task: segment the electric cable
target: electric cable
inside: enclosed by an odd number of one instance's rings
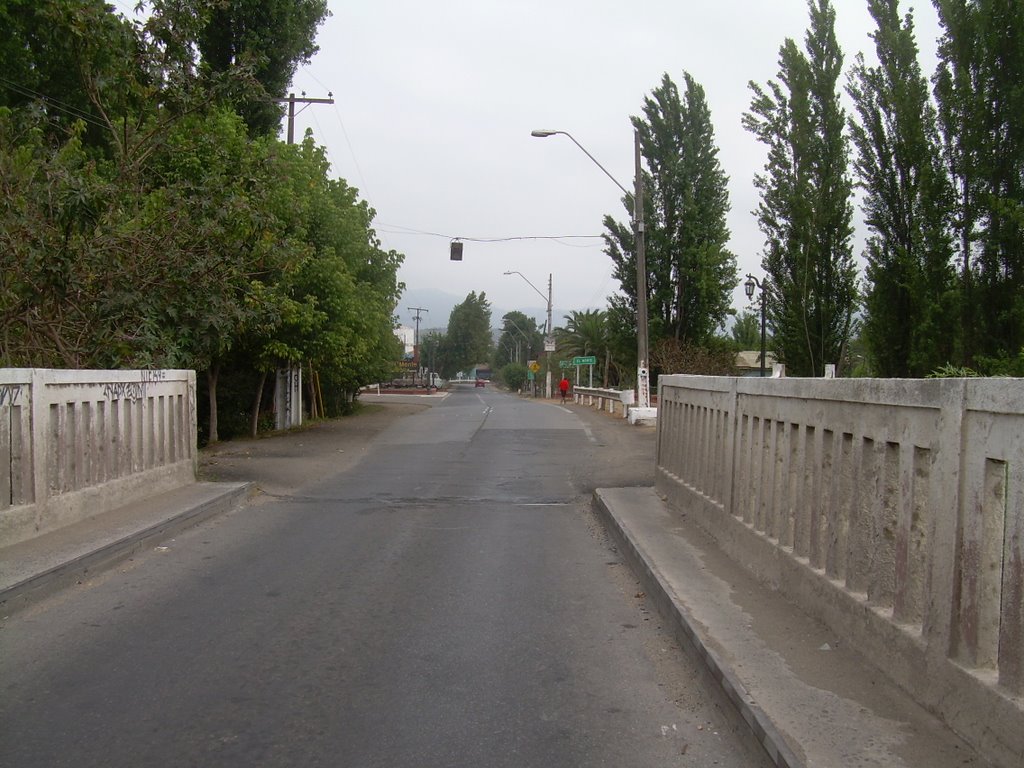
[[[46,106],[98,127],[106,129],[108,126],[91,115],[72,105],[67,104],[32,89],[9,80],[0,74],[0,84],[21,95],[43,102]]]
[[[576,245],[569,243],[563,243],[559,241],[574,239],[601,239],[603,235],[567,235],[484,237],[456,236],[428,231],[420,230],[402,225],[390,224],[381,222],[377,225],[384,231],[394,234],[417,235],[437,237],[442,239],[485,243],[522,241],[527,240],[551,240],[567,247],[589,248],[593,245]]]

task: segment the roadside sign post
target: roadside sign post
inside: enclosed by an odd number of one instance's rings
[[[535,360],[529,360],[527,365],[528,369],[528,379],[531,383],[536,381],[536,375],[540,372],[541,368],[539,361]],[[531,386],[531,390],[536,397],[536,389],[535,384]]]
[[[571,360],[571,365],[576,366],[576,371],[577,387],[579,383],[580,371],[580,367],[585,365],[589,367],[589,386],[593,388],[593,366],[597,364],[597,360],[596,356],[576,356]]]

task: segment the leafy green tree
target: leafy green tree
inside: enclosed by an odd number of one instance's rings
[[[342,410],[362,384],[389,378],[396,358],[393,314],[401,288],[396,275],[401,256],[381,249],[371,228],[372,212],[345,181],[328,179],[329,167],[324,150],[307,138],[301,145],[289,146],[267,139],[278,182],[266,185],[272,192],[265,204],[275,241],[284,245],[288,258],[261,279],[263,305],[272,311],[248,332],[246,341],[257,369],[267,372],[281,365],[303,363],[308,367],[307,381],[313,414],[333,402],[332,411]],[[255,425],[258,415],[254,409],[251,422]],[[254,403],[262,399],[258,391]]]
[[[520,363],[509,363],[499,369],[502,382],[510,391],[517,391],[525,388],[528,380],[528,370],[526,366]]]
[[[121,345],[115,334],[118,317],[128,310],[111,295],[106,276],[106,249],[121,244],[104,216],[117,192],[90,159],[81,137],[84,127],[79,123],[69,139],[58,148],[50,148],[39,121],[0,108],[0,193],[5,204],[0,205],[0,322],[0,364],[7,366],[46,367],[104,367],[116,358]]]
[[[760,349],[760,314],[742,311],[737,314],[731,332],[731,337],[738,351]]]
[[[310,251],[297,237],[287,237],[274,210],[274,200],[284,183],[270,144],[250,144],[244,122],[232,111],[216,110],[207,115],[192,115],[180,121],[152,161],[152,169],[165,183],[151,191],[145,213],[146,228],[162,237],[169,257],[163,286],[156,293],[154,324],[177,346],[179,358],[188,366],[206,372],[210,407],[209,440],[218,440],[217,384],[223,359],[253,324],[271,325],[283,315],[294,317],[301,314],[301,306],[287,302],[287,292],[274,290],[291,267],[288,260]]]
[[[637,371],[637,338],[635,310],[631,310],[621,296],[610,298],[606,316],[608,336],[609,361],[605,371],[606,376],[605,381],[607,386],[635,387]]]
[[[226,0],[214,4],[199,35],[198,44],[204,67],[217,74],[242,67],[252,74],[252,88],[236,90],[232,100],[253,135],[272,135],[279,130],[282,113],[281,107],[271,100],[284,97],[299,63],[307,63],[319,48],[315,43],[316,30],[328,15],[326,0]]]
[[[39,126],[52,136],[63,139],[73,132],[79,136],[84,147],[110,147],[119,134],[112,129],[124,115],[139,108],[141,70],[136,68],[137,41],[131,25],[118,16],[102,0],[0,0],[0,26],[5,32],[0,38],[0,107],[31,108],[46,119]]]
[[[518,311],[511,311],[502,317],[502,330],[494,352],[493,367],[498,371],[506,362],[518,362],[525,363],[543,351],[544,325]]]
[[[443,377],[450,377],[451,368],[447,364],[446,352],[447,347],[445,334],[438,331],[429,331],[420,336],[420,358],[433,371],[440,372]]]
[[[769,276],[764,298],[776,351],[794,375],[822,375],[826,363],[842,364],[852,328],[857,299],[856,269],[851,250],[852,227],[851,182],[848,172],[848,141],[844,131],[846,119],[837,88],[843,57],[835,36],[835,12],[829,0],[809,0],[810,24],[806,37],[806,57],[789,38],[780,49],[778,82],[769,82],[767,90],[752,82],[753,98],[750,111],[743,116],[744,126],[769,148],[765,172],[754,179],[762,197],[756,213],[766,241],[762,264]]]
[[[372,228],[374,212],[343,180],[331,179],[324,151],[309,140],[293,148],[266,136],[253,140],[242,117],[215,99],[218,78],[202,77],[196,66],[197,41],[213,10],[205,3],[155,0],[149,20],[132,28],[100,3],[46,0],[36,4],[0,0],[0,19],[10,22],[12,42],[0,41],[0,62],[32,87],[0,77],[0,361],[5,365],[49,367],[192,367],[205,373],[210,439],[218,439],[218,383],[223,375],[231,379],[228,413],[233,425],[249,407],[236,396],[279,364],[303,364],[311,383],[310,402],[341,411],[361,384],[385,377],[396,356],[393,313],[402,287],[396,277],[402,255],[383,249]],[[252,401],[252,424],[256,423],[262,398],[262,382]]]
[[[1016,0],[935,0],[943,33],[939,47],[939,67],[934,80],[945,160],[956,197],[954,229],[960,282],[961,332],[964,364],[1000,370],[1016,357],[1024,345],[1024,137],[1019,129],[1024,103],[1024,7]]]
[[[444,376],[450,379],[457,371],[466,370],[480,363],[491,359],[492,338],[490,329],[491,321],[491,309],[484,293],[471,292],[463,302],[453,308],[450,315],[446,335]]]
[[[726,247],[730,234],[725,220],[729,211],[728,180],[720,164],[711,115],[703,87],[688,74],[684,73],[685,86],[683,95],[666,73],[660,84],[644,102],[644,116],[631,118],[641,140],[641,151],[650,171],[644,175],[645,193],[645,252],[648,275],[650,330],[651,339],[665,337],[700,342],[714,333],[729,312],[731,292],[736,282],[735,257]],[[613,298],[613,304],[636,313],[636,263],[632,229],[605,216],[607,252],[615,263],[615,277],[620,281],[625,296]],[[626,207],[634,205],[630,196]]]
[[[940,157],[936,112],[919,64],[912,14],[900,19],[899,0],[869,0],[869,10],[878,27],[872,35],[880,65],[869,68],[860,56],[847,84],[860,119],[850,119],[850,129],[858,154],[855,166],[864,194],[865,221],[870,230],[866,250],[867,266],[866,317],[862,331],[876,369],[882,376],[922,376],[955,357],[957,326],[948,213],[953,203]]]

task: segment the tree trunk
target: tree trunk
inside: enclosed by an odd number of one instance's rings
[[[307,377],[307,386],[309,401],[309,411],[310,419],[313,420],[317,418],[317,412],[318,410],[316,388],[311,361],[309,364],[309,373]]]
[[[326,418],[326,410],[323,393],[322,384],[317,370],[314,375],[316,382],[316,389],[318,396],[319,407],[321,418]]]
[[[261,373],[252,409],[250,429],[250,434],[253,439],[258,436],[258,424],[260,408],[262,400],[262,393],[263,393],[268,372],[264,369]]]
[[[217,410],[217,385],[219,374],[219,363],[213,361],[207,371],[208,394],[209,400],[209,433],[208,442],[212,444],[219,441]]]

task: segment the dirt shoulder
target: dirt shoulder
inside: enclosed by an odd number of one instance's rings
[[[199,479],[211,481],[248,481],[256,483],[260,490],[269,494],[278,494],[307,484],[321,478],[347,470],[359,462],[374,437],[402,418],[419,412],[430,406],[411,404],[373,404],[364,406],[354,415],[328,421],[317,422],[297,429],[257,438],[235,439],[204,448],[199,452]]]

